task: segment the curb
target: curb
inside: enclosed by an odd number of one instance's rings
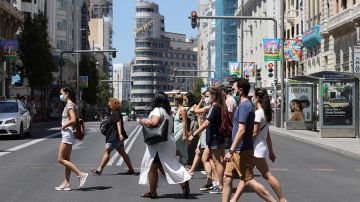
[[[342,149],[324,144],[316,142],[309,140],[303,139],[303,138],[287,134],[281,131],[278,131],[270,130],[272,133],[273,134],[284,137],[290,139],[305,143],[325,149],[329,151],[331,151],[344,155],[348,157],[360,159],[360,154],[355,153]]]

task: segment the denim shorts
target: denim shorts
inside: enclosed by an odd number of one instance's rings
[[[106,142],[106,147],[111,149],[112,150],[119,148],[124,147],[124,141],[120,141],[118,138],[114,138],[113,140]]]
[[[71,129],[67,128],[66,128],[62,130],[61,129],[62,139],[62,143],[69,144],[71,145],[74,144],[75,140],[75,138],[73,134],[73,131]]]

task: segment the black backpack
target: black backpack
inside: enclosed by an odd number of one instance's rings
[[[113,121],[112,123],[111,115],[109,114],[107,115],[106,115],[100,124],[100,125],[99,129],[102,135],[107,136],[110,132],[113,126]]]

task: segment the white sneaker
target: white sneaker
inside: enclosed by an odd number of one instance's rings
[[[206,175],[206,172],[204,170],[200,172],[201,174]]]
[[[81,176],[79,176],[79,180],[80,184],[79,183],[79,188],[83,187],[87,179],[88,175],[88,173],[85,173]]]
[[[56,187],[55,186],[55,190],[59,191],[63,190],[64,191],[70,191],[71,190],[71,186],[69,185],[65,185],[64,181],[62,184]]]

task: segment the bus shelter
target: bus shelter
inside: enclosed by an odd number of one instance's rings
[[[321,137],[329,137],[350,138],[359,137],[359,79],[354,73],[323,71],[304,76],[296,76],[289,79],[303,83],[301,84],[292,85],[290,81],[287,86],[287,91],[286,95],[289,105],[287,112],[287,129],[311,129],[310,125],[313,125],[312,129],[316,129],[317,119],[319,122]],[[304,121],[299,121],[295,122],[289,118],[293,113],[294,109],[298,109],[296,105],[300,104],[303,112]],[[309,104],[314,109],[310,109],[307,101],[301,101],[308,97],[312,93],[313,99],[307,99],[313,101]],[[313,85],[313,92],[308,94],[306,89],[310,89]],[[306,114],[309,110],[313,112],[311,117]],[[295,98],[297,103],[290,103],[292,98]],[[304,93],[298,96],[294,96],[293,93]],[[296,89],[298,88],[303,89],[303,90]],[[304,95],[306,92],[308,96]],[[303,110],[308,108],[308,110]],[[301,117],[301,115],[296,116]]]

